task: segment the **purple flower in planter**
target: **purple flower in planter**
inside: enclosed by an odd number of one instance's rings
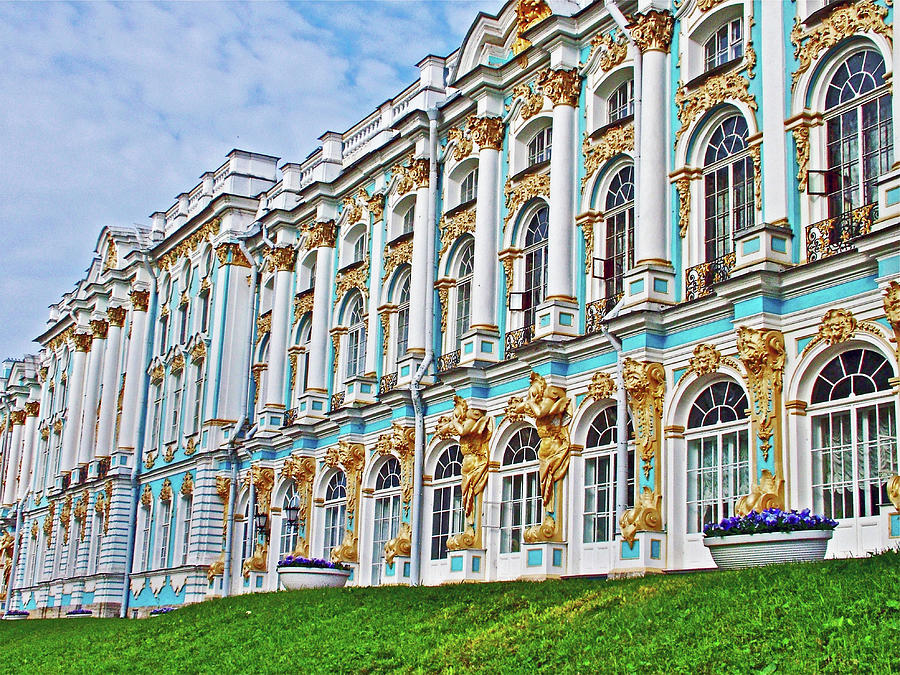
[[[289,567],[309,568],[322,569],[349,570],[350,568],[342,563],[334,563],[330,561],[318,558],[307,558],[299,556],[295,556],[287,555],[278,562],[278,568]]]
[[[805,531],[812,530],[831,530],[837,526],[837,522],[832,519],[811,513],[809,509],[785,511],[776,508],[764,510],[762,513],[752,512],[742,517],[732,517],[726,518],[717,523],[709,523],[704,525],[703,530],[704,535],[708,537],[715,537],[761,533]]]
[[[67,616],[90,615],[92,611],[87,609],[81,608],[76,608],[78,609],[71,610],[66,613]]]
[[[13,609],[6,612],[5,616],[29,616],[29,612],[22,610],[17,610]]]
[[[162,607],[150,611],[150,615],[157,615],[166,614],[170,612],[175,611],[175,607],[168,606]]]

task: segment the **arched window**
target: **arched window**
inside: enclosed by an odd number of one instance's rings
[[[396,536],[399,528],[401,507],[400,494],[400,483],[401,479],[399,461],[391,455],[382,465],[376,478],[375,489],[373,540],[371,578],[371,583],[375,585],[379,584],[381,579],[381,571],[384,565],[384,548],[386,543]]]
[[[708,71],[743,56],[742,20],[738,17],[720,26],[704,44],[705,70]]]
[[[624,273],[634,265],[634,169],[630,164],[617,172],[611,182],[605,198],[606,226],[606,258],[604,265],[605,296],[610,299],[622,293]]]
[[[886,492],[886,479],[899,472],[900,460],[897,447],[896,409],[889,380],[895,374],[885,357],[872,350],[860,348],[846,351],[829,361],[820,372],[814,384],[808,413],[812,423],[812,480],[813,504],[816,512],[836,519],[877,516],[881,505],[889,504]]]
[[[525,320],[524,325],[528,327],[534,325],[536,307],[542,303],[546,294],[547,282],[547,248],[549,208],[542,206],[530,219],[527,228],[525,239],[525,283],[523,305]]]
[[[892,124],[892,105],[889,87],[884,81],[885,65],[881,56],[872,49],[853,53],[838,68],[827,88],[826,101],[827,166],[829,179],[827,184],[829,217],[835,217],[859,207],[877,201],[876,186],[877,179],[891,168],[893,153]]]
[[[288,508],[293,504],[299,506],[299,498],[295,487],[293,481],[289,486],[282,501],[280,551],[281,558],[291,553],[297,548],[298,534],[298,529],[296,523],[290,523],[287,518]]]
[[[447,540],[450,535],[462,532],[464,525],[464,516],[462,508],[460,479],[461,473],[462,456],[458,445],[453,445],[443,452],[438,460],[434,475],[432,515],[431,560],[445,559],[447,555]]]
[[[584,509],[583,542],[588,543],[612,541],[615,533],[616,523],[616,489],[617,411],[613,404],[601,410],[592,421],[588,429],[584,451],[585,462],[584,479]],[[633,506],[634,496],[634,447],[629,443],[627,473],[628,477],[627,490],[628,497],[627,506]],[[633,438],[633,429],[629,418],[628,423],[628,436],[630,442]]]
[[[465,176],[460,186],[460,196],[459,203],[462,204],[466,203],[476,198],[478,178],[478,168],[475,168]]]
[[[181,516],[182,520],[181,527],[181,565],[186,565],[188,561],[188,557],[191,539],[191,529],[193,505],[193,499],[191,494],[185,494],[180,497],[181,507]]]
[[[500,526],[500,554],[515,553],[521,551],[522,537],[525,529],[541,522],[543,515],[537,459],[537,453],[540,442],[537,432],[533,427],[523,427],[512,436],[504,452],[502,467],[502,496]]]
[[[748,131],[746,120],[739,114],[724,120],[713,133],[707,146],[704,159],[705,261],[710,262],[731,253],[733,249],[733,233],[751,227],[754,222],[754,170],[747,143]]]
[[[326,488],[324,502],[324,534],[323,557],[329,559],[332,549],[341,544],[346,526],[346,475],[341,471],[337,471],[331,477]]]
[[[734,515],[734,508],[738,499],[750,491],[748,402],[743,389],[734,382],[729,380],[715,383],[703,390],[695,400],[689,412],[686,436],[687,444],[687,532],[701,532],[704,525]]]
[[[142,541],[140,566],[138,571],[145,571],[150,569],[151,524],[152,518],[151,505],[141,507],[142,515],[141,514],[142,523]]]
[[[548,126],[537,132],[528,143],[528,166],[530,166],[550,160],[551,156],[552,127]]]
[[[403,216],[401,234],[407,234],[413,231],[415,218],[415,203],[413,203]]]
[[[455,335],[456,349],[460,349],[462,336],[469,331],[471,315],[471,298],[473,273],[474,243],[470,240],[463,245],[459,255],[459,264],[455,289],[456,300],[455,305]]]
[[[363,313],[362,299],[357,294],[351,301],[346,313],[347,318],[346,322],[348,326],[346,357],[346,375],[347,379],[363,374],[365,363],[366,337],[365,317]]]
[[[633,79],[628,79],[614,90],[607,100],[608,123],[612,123],[634,114],[634,108]]]
[[[169,538],[171,525],[172,505],[172,499],[161,501],[160,515],[158,527],[158,535],[159,539],[158,548],[158,561],[157,568],[161,569],[168,566]]]
[[[406,355],[408,344],[410,301],[410,278],[408,274],[403,280],[398,298],[396,341],[396,347],[395,360],[398,361]]]

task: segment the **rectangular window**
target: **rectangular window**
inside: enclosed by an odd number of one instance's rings
[[[724,518],[734,515],[734,507],[738,499],[749,492],[749,451],[748,434],[746,429],[734,432],[711,435],[688,441],[687,465],[687,532],[701,532],[705,524],[717,522]]]
[[[189,316],[188,311],[188,306],[186,305],[179,311],[179,321],[180,325],[179,330],[179,343],[184,345],[187,341],[188,331],[188,320]]]
[[[467,279],[456,286],[457,301],[456,312],[456,348],[460,350],[462,336],[470,329],[471,304],[471,280]]]
[[[91,556],[91,573],[96,574],[99,570],[100,557],[101,551],[102,539],[104,532],[104,513],[95,513],[93,520],[94,525],[93,546],[93,550]]]
[[[151,450],[158,449],[161,439],[162,413],[163,392],[161,384],[156,386],[151,429]]]
[[[397,534],[399,528],[400,512],[400,495],[376,498],[374,520],[371,583],[376,586],[381,580],[381,571],[384,564],[384,548],[386,543]]]
[[[182,547],[181,564],[186,565],[188,561],[188,556],[191,537],[192,501],[192,497],[182,497],[183,518],[182,527]]]
[[[167,501],[163,501],[160,513],[159,530],[159,549],[158,568],[165,568],[168,564],[169,536],[170,532],[172,504],[171,500]]]
[[[341,542],[345,527],[346,515],[346,507],[344,503],[340,503],[326,507],[325,512],[325,521],[324,544],[323,557],[328,560],[332,549],[339,545]]]
[[[516,553],[521,550],[522,538],[525,528],[541,523],[543,511],[537,471],[503,477],[500,531],[501,538],[500,547],[500,553]]]
[[[139,571],[145,571],[149,570],[150,560],[151,528],[151,511],[150,507],[143,507],[142,512],[142,545]]]
[[[615,502],[613,474],[613,462],[610,454],[591,458],[585,461],[584,481],[585,485],[583,543],[607,542],[611,540],[613,531],[615,511]]]
[[[159,326],[160,334],[159,342],[160,346],[159,353],[163,353],[167,350],[168,328],[168,314],[160,319],[160,328]]]
[[[731,21],[720,27],[704,45],[705,59],[705,70],[708,71],[743,56],[742,22],[740,18]]]
[[[208,292],[202,295],[201,310],[201,331],[205,333],[208,329],[210,297]]]
[[[202,364],[197,366],[197,378],[195,383],[194,392],[193,420],[192,429],[193,433],[198,433],[201,428],[202,419],[201,418],[202,411],[203,383],[204,379],[203,375]]]
[[[461,499],[461,489],[459,485],[436,488],[434,492],[432,513],[431,560],[447,559],[447,539],[452,535],[462,532],[464,528],[464,516]]]
[[[180,416],[183,390],[182,385],[183,381],[180,375],[176,377],[172,400],[171,421],[168,440],[173,441],[178,438],[180,421]]]

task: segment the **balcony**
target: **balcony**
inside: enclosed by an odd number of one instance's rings
[[[602,318],[608,314],[619,300],[623,297],[623,293],[618,293],[606,298],[586,304],[585,329],[585,335],[596,333],[601,331]]]
[[[398,376],[397,371],[384,375],[380,378],[379,387],[379,395],[385,394],[396,388]]]
[[[853,240],[870,232],[873,224],[878,216],[877,204],[872,203],[819,222],[806,226],[806,251],[807,263],[827,258],[853,248]]]
[[[442,373],[458,367],[460,359],[460,349],[446,354],[442,354],[438,359],[437,366],[437,372]]]
[[[331,400],[331,411],[334,411],[344,407],[345,396],[345,392],[339,392],[332,395]]]
[[[516,357],[516,351],[532,342],[534,338],[534,326],[531,325],[510,331],[505,334],[505,356],[504,360],[509,360]]]
[[[690,268],[686,272],[686,289],[685,300],[690,301],[702,298],[712,294],[714,285],[729,279],[735,264],[736,256],[733,252],[709,262],[705,262]]]

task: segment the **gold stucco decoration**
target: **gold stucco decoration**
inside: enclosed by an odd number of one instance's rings
[[[291,246],[278,246],[268,249],[266,257],[270,265],[278,271],[293,271],[296,260],[296,250]]]
[[[55,517],[56,502],[49,502],[47,514],[43,522],[43,531],[46,538],[46,542],[48,549],[50,546],[52,541],[54,517]]]
[[[107,246],[105,260],[103,266],[103,272],[118,268],[118,254],[116,245],[114,241],[110,239]]]
[[[133,311],[144,312],[148,311],[149,301],[149,291],[143,290],[133,290],[130,294],[130,298],[132,305]]]
[[[519,0],[516,11],[517,17],[517,37],[512,46],[513,55],[519,55],[531,45],[530,41],[523,37],[526,31],[552,15],[552,11],[545,0]]]
[[[632,38],[641,52],[656,50],[668,53],[672,37],[674,25],[674,18],[670,13],[651,10],[647,12],[635,14],[628,26],[631,31]]]
[[[203,340],[199,340],[190,350],[190,358],[193,363],[198,364],[203,362],[207,354],[207,350],[205,342]]]
[[[330,220],[305,224],[301,229],[302,234],[306,236],[305,249],[310,250],[322,247],[329,248],[334,248],[336,239],[336,232],[334,220]]]
[[[92,341],[93,337],[91,333],[74,333],[72,337],[76,352],[82,352],[86,353],[91,351]]]
[[[482,149],[500,150],[502,146],[502,142],[504,134],[504,126],[502,118],[494,116],[478,117],[473,116],[468,119],[467,130],[475,143]]]
[[[380,192],[376,192],[371,197],[366,198],[366,205],[374,221],[382,220],[384,208],[384,194]]]
[[[609,71],[623,62],[627,54],[628,46],[626,37],[622,34],[615,35],[611,32],[606,32],[593,37],[590,42],[590,49],[589,60],[598,52],[600,53],[599,62],[600,69],[605,72]]]
[[[171,361],[170,365],[170,369],[172,374],[177,374],[183,371],[185,366],[185,360],[183,355],[180,351],[174,355]]]
[[[464,234],[473,233],[475,229],[476,212],[473,207],[467,210],[457,213],[448,219],[445,215],[442,217],[439,224],[441,247],[439,253],[439,257],[443,257],[457,239]]]
[[[241,267],[250,268],[252,264],[247,260],[238,243],[228,242],[223,243],[216,247],[215,251],[218,259],[221,265],[231,265]]]
[[[392,172],[397,179],[396,188],[396,192],[398,196],[402,196],[413,190],[427,188],[429,184],[429,161],[425,158],[416,159],[411,154],[406,165],[399,164],[394,167]]]
[[[26,417],[38,417],[40,412],[40,401],[29,401],[24,404],[24,413]]]
[[[105,320],[91,320],[89,323],[93,339],[106,339],[108,334],[109,322]]]
[[[271,496],[274,485],[275,474],[274,469],[256,464],[251,467],[249,474],[256,495],[256,507],[258,511],[269,516],[271,509]],[[267,530],[255,543],[253,554],[244,563],[242,567],[242,573],[245,579],[249,578],[250,572],[265,572],[267,567],[269,544],[269,533]]]
[[[163,482],[160,492],[159,497],[160,501],[171,501],[173,496],[173,492],[171,480],[167,477]]]
[[[347,292],[354,288],[359,290],[362,294],[364,298],[368,299],[369,260],[367,255],[360,265],[352,269],[345,272],[339,272],[335,278],[335,305],[337,305]]]
[[[638,531],[660,531],[662,527],[662,494],[645,485],[639,492],[634,509],[626,510],[620,521],[620,527],[624,540],[630,544],[634,542]]]
[[[575,67],[571,69],[546,69],[537,74],[536,85],[543,95],[550,99],[554,107],[559,105],[577,107],[581,89],[581,77]]]
[[[532,199],[540,196],[549,198],[550,184],[550,178],[548,174],[530,174],[514,184],[511,177],[507,179],[504,189],[505,203],[507,212],[504,221],[503,229],[505,234],[506,227],[522,206]]]
[[[612,127],[606,131],[592,144],[587,134],[583,137],[582,149],[585,167],[585,175],[582,179],[582,189],[593,174],[607,161],[619,154],[626,152],[632,152],[634,148],[634,126],[630,123],[624,126]]]
[[[67,344],[74,334],[74,327],[70,326],[48,341],[47,345],[52,352]]]
[[[534,92],[529,84],[525,83],[515,87],[512,94],[513,101],[518,100],[522,101],[519,112],[523,120],[527,120],[532,118],[542,110],[544,103],[544,98],[540,91]]]
[[[454,143],[453,154],[454,161],[462,161],[471,155],[473,151],[473,142],[466,130],[466,122],[460,126],[451,128],[448,132],[448,143]]]
[[[257,330],[256,337],[256,344],[259,344],[265,335],[270,334],[272,318],[271,309],[257,318],[256,325]]]
[[[884,22],[889,10],[867,1],[845,5],[838,5],[818,23],[808,30],[803,30],[799,17],[795,17],[795,24],[791,32],[790,39],[794,46],[794,56],[799,62],[797,69],[792,75],[792,88],[794,88],[802,75],[810,68],[819,55],[851,36],[863,33],[874,33],[882,35],[890,40],[892,36],[892,28]]]
[[[150,374],[151,383],[155,385],[160,383],[163,380],[165,373],[164,365],[158,364],[151,369]]]
[[[687,373],[694,373],[698,376],[712,374],[718,370],[721,360],[721,354],[715,346],[708,344],[699,344],[694,348],[692,357],[690,360]]]
[[[845,342],[858,332],[864,332],[880,336],[882,335],[880,327],[872,321],[858,321],[850,310],[843,308],[833,308],[826,311],[819,325],[817,333],[809,343],[805,346],[801,355],[805,354],[821,343],[824,343],[831,346]]]
[[[305,314],[313,311],[314,301],[314,293],[310,292],[296,295],[293,302],[293,323],[297,323]]]
[[[887,482],[887,493],[890,500],[897,512],[900,513],[900,475],[893,475]]]
[[[746,515],[753,511],[761,512],[767,509],[783,507],[783,496],[784,480],[775,477],[767,468],[761,472],[759,483],[753,486],[749,495],[742,496],[736,504],[735,511],[738,515]]]
[[[110,326],[118,327],[122,327],[126,319],[127,312],[126,308],[118,306],[107,308],[107,315]]]
[[[617,387],[613,377],[606,373],[598,370],[593,376],[587,391],[587,397],[599,401],[611,398],[616,391]]]
[[[298,537],[297,544],[292,554],[307,557],[309,553],[310,525],[311,520],[312,494],[313,482],[316,470],[316,461],[311,457],[301,457],[291,456],[286,460],[281,472],[282,477],[293,481],[298,495],[299,506],[297,520],[297,527],[302,531],[302,535]]]
[[[183,477],[181,486],[180,490],[180,494],[185,497],[189,497],[193,495],[194,487],[193,477],[191,473],[187,472]]]
[[[186,257],[198,249],[201,245],[207,241],[212,241],[220,231],[221,221],[218,217],[207,222],[193,233],[179,243],[173,248],[160,256],[157,260],[157,267],[161,270],[167,270],[174,266],[181,258]]]
[[[899,365],[900,363],[900,284],[896,281],[890,281],[884,289],[883,302],[886,318],[891,326],[894,336],[891,340],[895,346],[895,354]]]
[[[470,408],[465,400],[458,396],[454,396],[454,408],[452,414],[439,418],[435,434],[438,438],[445,439],[456,438],[459,442],[460,451],[463,457],[461,472],[461,493],[465,524],[463,532],[455,534],[448,538],[447,544],[448,550],[456,550],[482,548],[481,519],[481,506],[479,498],[487,485],[489,461],[489,443],[493,430],[493,419],[481,410]]]
[[[379,436],[375,449],[378,454],[384,456],[395,456],[399,461],[401,472],[401,505],[404,515],[408,517],[410,513],[413,488],[413,478],[415,451],[415,427],[404,427],[399,422],[393,421],[390,432]],[[393,564],[395,556],[409,556],[411,551],[411,530],[407,519],[403,521],[400,525],[397,535],[385,544],[384,553],[385,563]]]
[[[709,110],[727,100],[734,100],[742,102],[755,112],[758,106],[754,97],[749,91],[749,83],[746,78],[735,72],[730,72],[711,77],[696,89],[688,92],[684,84],[680,84],[675,95],[675,102],[678,109],[679,128],[674,135],[676,144],[693,123]]]
[[[546,380],[536,372],[531,372],[529,391],[524,397],[510,397],[506,410],[506,416],[509,421],[518,421],[531,417],[541,440],[538,454],[540,487],[545,513],[542,524],[525,529],[523,539],[529,543],[558,539],[561,534],[558,530],[561,520],[562,502],[556,500],[556,488],[566,475],[571,454],[571,448],[568,424],[571,418],[571,401],[562,387],[547,384]]]
[[[333,549],[331,553],[331,561],[336,562],[347,562],[354,563],[359,562],[358,543],[358,511],[363,469],[365,462],[365,449],[361,444],[340,440],[338,445],[327,449],[325,457],[325,464],[332,468],[342,468],[346,476],[346,522],[345,535],[341,544]]]
[[[152,450],[147,452],[144,460],[144,465],[147,470],[152,469],[155,463],[157,455],[158,454],[156,450]]]
[[[689,177],[678,178],[675,184],[679,199],[679,232],[681,239],[686,236],[689,226],[691,206],[691,190],[690,185],[691,181]]]
[[[141,497],[141,503],[144,507],[148,508],[152,505],[153,497],[152,490],[149,484],[145,484]]]
[[[65,498],[60,513],[60,523],[63,528],[63,543],[67,544],[69,540],[70,529],[71,525],[71,515],[73,503],[72,495],[68,494]]]
[[[384,267],[383,282],[387,281],[392,273],[402,264],[410,264],[412,259],[413,247],[413,239],[406,239],[395,244],[387,243],[384,248]]]

